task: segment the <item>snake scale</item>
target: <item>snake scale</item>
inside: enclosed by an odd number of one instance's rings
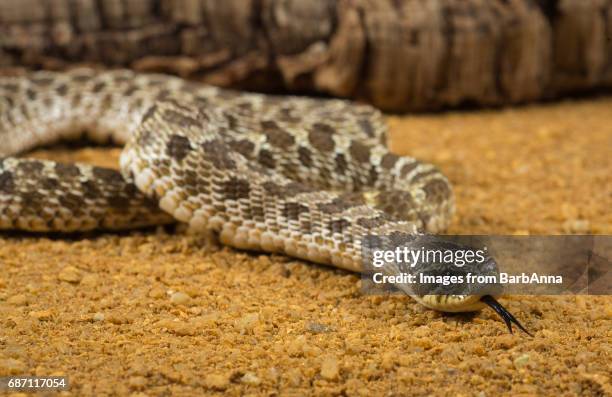
[[[362,238],[366,235],[437,233],[450,222],[454,204],[449,180],[432,165],[391,153],[386,146],[386,126],[381,114],[372,107],[340,100],[235,92],[159,74],[139,74],[126,70],[100,71],[82,68],[60,73],[40,71],[21,76],[0,78],[0,229],[42,232],[72,232],[98,229],[119,230],[175,222],[186,222],[191,230],[217,233],[221,242],[235,248],[273,252],[354,271],[362,271]],[[85,164],[66,164],[14,156],[39,146],[82,138],[124,146],[120,158],[120,172]],[[472,311],[488,305],[501,310],[501,304],[476,296],[411,296],[429,308],[445,311]]]

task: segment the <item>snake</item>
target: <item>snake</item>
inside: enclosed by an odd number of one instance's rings
[[[213,233],[221,243],[238,249],[276,253],[356,272],[364,270],[364,236],[403,236],[411,238],[443,232],[454,214],[454,195],[448,179],[434,165],[390,152],[386,145],[387,127],[382,113],[368,105],[338,99],[269,95],[224,89],[167,75],[120,70],[77,68],[63,72],[31,71],[21,75],[0,77],[0,229],[42,233],[53,232],[68,233],[95,230],[115,231],[181,222],[194,232]],[[118,170],[81,163],[64,163],[19,156],[29,150],[58,142],[83,139],[96,143],[122,145]],[[403,291],[428,308],[444,312],[476,311],[490,305],[502,318],[512,333],[512,323],[528,332],[492,295],[447,295],[418,293],[402,284]]]

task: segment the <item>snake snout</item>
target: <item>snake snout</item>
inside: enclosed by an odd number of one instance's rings
[[[476,295],[424,295],[417,297],[417,300],[427,307],[439,311],[456,313],[459,312],[468,312],[477,311],[482,309],[487,306],[481,301],[481,297]]]
[[[494,310],[501,318],[505,323],[510,333],[513,333],[512,324],[516,325],[521,330],[530,336],[533,336],[512,314],[491,295],[480,296],[476,295],[421,295],[414,298],[425,306],[432,309],[445,312],[470,312],[480,310],[488,306]]]

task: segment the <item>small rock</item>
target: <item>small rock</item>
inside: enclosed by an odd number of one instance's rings
[[[206,376],[205,381],[206,384],[209,388],[217,390],[224,390],[228,387],[230,382],[229,377],[219,374],[210,374]]]
[[[58,275],[58,279],[62,281],[73,283],[78,283],[82,280],[82,276],[79,270],[72,266],[68,266],[64,268],[63,268]]]
[[[278,369],[274,367],[270,367],[266,372],[266,377],[274,383],[276,383],[279,381],[280,375],[279,371]]]
[[[7,359],[0,360],[0,373],[9,375],[22,374],[25,372],[26,368],[25,364],[21,361],[14,359],[11,358]]]
[[[517,338],[514,335],[510,334],[504,334],[497,336],[495,339],[495,347],[503,349],[507,349],[511,348],[515,346],[517,342]]]
[[[52,312],[49,310],[44,310],[40,311],[30,311],[29,316],[39,320],[42,321],[50,320],[52,317]]]
[[[240,381],[243,383],[251,385],[259,385],[261,382],[260,378],[251,372],[247,372],[241,377]]]
[[[100,322],[104,321],[105,317],[104,313],[98,312],[94,314],[92,318],[94,322]]]
[[[117,302],[113,299],[106,297],[104,298],[102,298],[98,303],[98,307],[103,309],[104,308],[111,308],[117,304]]]
[[[544,329],[538,332],[546,339],[549,340],[555,340],[559,338],[559,334],[558,333],[547,329]]]
[[[609,382],[609,378],[605,375],[601,374],[589,373],[580,373],[579,376],[584,379],[590,382],[598,385],[600,390],[602,391],[601,395],[609,395],[610,390],[611,389]]]
[[[612,304],[606,304],[604,310],[603,309],[604,318],[610,319],[611,317],[612,319]]]
[[[11,358],[18,359],[23,357],[27,357],[26,350],[22,347],[18,345],[14,344],[7,344],[2,353],[7,358]]]
[[[165,296],[165,292],[163,288],[157,287],[153,287],[149,292],[148,296],[154,299],[159,299]]]
[[[326,333],[331,331],[330,327],[326,326],[326,325],[314,322],[309,322],[306,326],[307,330],[313,333]]]
[[[578,363],[587,364],[593,360],[593,362],[596,358],[596,354],[592,352],[584,351],[583,351],[576,354],[575,359]]]
[[[179,336],[192,336],[197,333],[198,329],[196,325],[179,321],[163,320],[159,322],[159,326],[167,329],[167,331]]]
[[[321,365],[321,375],[324,379],[331,380],[337,379],[339,372],[339,366],[337,358],[333,356],[329,356],[324,359]]]
[[[590,229],[590,223],[588,220],[580,219],[571,219],[563,222],[563,228],[565,232],[570,233],[575,233],[580,234],[589,233]]]
[[[413,338],[411,343],[415,346],[427,350],[431,349],[435,345],[435,341],[431,338],[427,337],[424,337],[420,338]]]
[[[381,365],[383,369],[387,370],[391,370],[394,366],[396,362],[396,353],[394,352],[387,352],[383,353],[382,358]]]
[[[512,362],[507,358],[501,358],[499,361],[499,365],[504,368],[509,369],[512,367]]]
[[[221,317],[218,312],[212,312],[196,317],[192,318],[191,321],[194,325],[202,328],[206,328],[215,327],[219,322]]]
[[[290,386],[296,387],[300,385],[301,385],[304,380],[304,376],[301,371],[297,368],[292,368],[287,371],[284,376]]]
[[[183,292],[175,292],[171,295],[170,299],[171,303],[175,304],[176,305],[184,305],[190,302],[191,299],[190,296]]]
[[[147,381],[145,377],[141,376],[133,376],[129,378],[128,383],[129,387],[134,390],[141,390],[145,388],[147,383]]]
[[[99,277],[95,274],[88,274],[84,275],[81,281],[81,285],[83,285],[89,287],[93,287],[99,284]]]
[[[479,385],[483,383],[484,379],[482,376],[475,374],[470,377],[470,383],[473,385]]]
[[[8,304],[15,306],[22,306],[27,305],[28,301],[26,295],[22,294],[17,294],[19,295],[14,295],[10,297],[7,301]]]
[[[249,313],[238,320],[237,323],[238,326],[241,331],[246,331],[254,329],[255,327],[259,322],[259,314],[257,313]]]
[[[295,339],[290,342],[287,348],[287,352],[291,355],[296,356],[301,355],[303,354],[306,343],[305,337],[302,334]]]
[[[523,354],[515,359],[514,361],[514,365],[517,369],[523,367],[529,363],[530,358],[529,354]]]
[[[117,325],[119,325],[129,323],[129,319],[124,315],[122,313],[116,312],[110,312],[112,313],[108,313],[108,315],[104,315],[105,320],[112,324]]]
[[[586,300],[584,296],[582,296],[578,295],[574,297],[576,304],[577,307],[583,310],[585,310],[587,309],[587,305]]]
[[[201,315],[203,311],[201,307],[192,307],[188,309],[188,312],[192,314],[197,316]]]
[[[471,352],[478,356],[484,356],[487,352],[487,350],[481,345],[474,345]]]
[[[397,362],[400,366],[407,367],[413,367],[414,365],[413,355],[411,354],[399,354],[397,357]]]

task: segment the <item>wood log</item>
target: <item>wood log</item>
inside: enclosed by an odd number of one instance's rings
[[[274,93],[282,92],[336,96],[369,102],[387,111],[431,110],[468,105],[493,106],[520,103],[612,87],[612,0],[208,0],[2,0],[0,4],[0,67],[18,67],[60,69],[76,64],[97,64],[109,67],[129,67],[143,71],[162,71],[217,85]]]

